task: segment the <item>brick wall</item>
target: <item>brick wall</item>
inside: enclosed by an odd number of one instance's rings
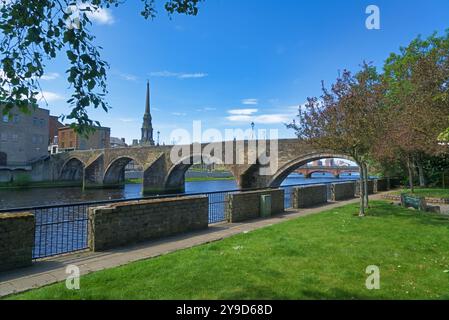
[[[343,183],[336,183],[332,184],[332,201],[340,201],[350,199],[355,197],[355,182],[347,182]]]
[[[271,214],[276,214],[284,212],[284,189],[266,189],[268,190],[242,192],[234,193],[226,195],[226,201],[225,214],[229,222],[238,222],[253,219],[260,217],[260,199],[262,195],[271,195]]]
[[[140,201],[135,201],[110,205],[102,207],[97,207],[89,208],[89,248],[93,251],[98,251],[143,241],[177,234],[195,230],[206,229],[208,226],[208,197],[181,197]]]
[[[327,203],[327,185],[314,185],[310,186],[297,187],[293,189],[292,202],[292,207],[296,209],[301,208],[305,208],[317,205]]]
[[[35,226],[34,219],[34,215],[30,213],[0,213],[0,271],[4,271],[31,265],[32,261],[32,251],[34,243],[34,230]]]

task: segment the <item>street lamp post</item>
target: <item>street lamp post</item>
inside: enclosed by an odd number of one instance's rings
[[[253,122],[251,122],[251,139],[254,139],[255,137],[254,133],[255,123]]]

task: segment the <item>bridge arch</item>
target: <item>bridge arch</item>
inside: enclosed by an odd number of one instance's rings
[[[355,161],[350,157],[342,154],[330,153],[314,153],[312,154],[307,154],[295,159],[290,161],[279,168],[276,173],[272,176],[268,184],[269,187],[279,187],[284,180],[293,172],[297,169],[305,165],[310,162],[322,159],[336,158],[349,160],[350,161]]]
[[[327,173],[329,173],[333,175],[334,177],[338,177],[340,175],[330,171],[324,170],[312,170],[308,172],[305,177],[307,178],[311,178],[313,174],[320,173],[324,175]]]
[[[85,166],[83,162],[78,158],[77,157],[73,157],[69,159],[63,164],[59,177],[60,175],[60,180],[65,181],[82,181],[83,179],[83,174]]]
[[[340,175],[343,174],[351,174],[351,175],[355,173],[359,173],[361,171],[357,170],[351,169],[353,170],[347,170],[343,169],[341,170],[340,171]]]
[[[140,165],[140,163],[135,159],[131,157],[127,156],[119,156],[111,161],[107,167],[104,172],[103,183],[105,185],[109,185],[114,186],[123,184],[125,181],[125,167],[132,161]]]
[[[7,164],[7,154],[5,152],[1,152],[0,150],[0,166],[6,166]]]
[[[164,181],[164,188],[168,191],[181,192],[185,192],[185,175],[188,170],[193,164],[198,163],[202,163],[204,159],[207,159],[209,163],[213,163],[215,161],[222,160],[212,156],[206,155],[197,154],[193,154],[185,157],[181,159],[170,167]],[[229,172],[235,177],[232,171],[228,169]]]

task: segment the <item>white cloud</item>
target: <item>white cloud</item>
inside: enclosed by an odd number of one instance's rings
[[[228,113],[234,115],[251,115],[258,112],[258,109],[231,109],[233,110],[228,110]]]
[[[137,81],[138,77],[134,75],[130,74],[125,74],[123,73],[119,75],[121,78],[127,81]]]
[[[43,75],[41,78],[43,80],[47,81],[54,80],[60,77],[60,74],[55,72],[51,72],[53,73],[48,73]]]
[[[152,72],[151,71],[150,76],[157,77],[175,77],[179,74],[167,71],[159,71],[157,72]]]
[[[201,112],[216,111],[217,109],[218,108],[210,107],[205,107],[204,108],[200,108],[196,109],[197,112]]]
[[[48,91],[42,91],[41,93],[37,94],[36,98],[39,102],[40,101],[52,102],[62,100],[66,99],[61,95],[57,93]]]
[[[187,114],[186,113],[176,112],[172,112],[171,114],[175,116],[186,116]]]
[[[92,12],[87,13],[88,18],[93,21],[101,25],[109,25],[114,24],[115,20],[111,13],[108,9],[102,8]]]
[[[283,114],[267,114],[265,115],[261,115],[256,117],[254,121],[255,123],[270,124],[283,123],[291,121],[291,117],[289,115]]]
[[[166,71],[165,69],[165,71],[161,71],[153,72],[150,73],[150,76],[155,77],[165,77],[167,78],[172,77],[180,79],[202,78],[209,76],[207,75],[209,74],[200,72],[194,73],[183,73]]]
[[[208,74],[206,73],[184,73],[177,76],[181,79],[196,78],[203,78],[208,76]]]
[[[258,99],[250,98],[252,99],[243,99],[241,102],[242,104],[247,105],[257,105],[258,103]]]
[[[122,118],[118,119],[119,121],[127,123],[136,122],[137,122],[137,120],[133,118]]]
[[[115,20],[112,14],[109,9],[105,8],[99,8],[91,4],[86,3],[82,3],[76,6],[75,5],[69,6],[69,10],[71,11],[72,15],[73,16],[77,16],[79,13],[79,9],[83,10],[87,8],[91,8],[91,11],[84,11],[89,19],[93,22],[94,22],[101,25],[109,25],[114,24]]]
[[[249,122],[253,120],[254,118],[254,117],[247,115],[232,115],[234,116],[230,116],[226,117],[226,119],[232,122]]]
[[[232,122],[253,122],[261,124],[280,124],[285,123],[291,121],[292,116],[287,114],[265,114],[254,116],[256,115],[247,115],[241,114],[243,115],[233,115],[226,117],[226,119]]]

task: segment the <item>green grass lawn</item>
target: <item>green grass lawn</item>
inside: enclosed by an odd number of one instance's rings
[[[393,192],[396,194],[406,193],[411,194],[418,196],[420,196],[432,198],[449,199],[449,189],[429,188],[415,188],[414,193],[410,193],[410,189],[403,189],[399,191]]]
[[[66,289],[64,282],[10,297],[14,299],[394,299],[449,299],[449,217],[418,212],[391,205],[385,202],[373,202],[368,216],[363,218],[356,217],[357,209],[355,204],[275,225],[208,244],[81,277],[81,290],[71,291]],[[381,290],[366,290],[365,283],[367,275],[365,271],[368,265],[377,265],[380,269]]]

